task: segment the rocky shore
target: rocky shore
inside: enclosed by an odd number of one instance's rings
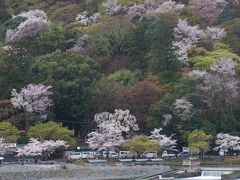
[[[107,180],[122,179],[126,179],[155,174],[168,171],[170,170],[170,167],[161,165],[145,166],[85,166],[85,167],[77,165],[71,164],[63,164],[45,165],[29,164],[24,165],[3,165],[0,169],[0,180],[34,180],[38,179],[45,180]]]

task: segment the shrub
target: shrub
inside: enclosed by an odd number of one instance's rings
[[[157,142],[154,140],[150,140],[147,136],[141,135],[137,136],[134,136],[133,138],[126,140],[126,141],[123,145],[124,149],[135,152],[139,155],[137,156],[139,156],[145,152],[154,151],[159,151],[160,147],[159,147]]]
[[[50,140],[62,140],[66,141],[72,145],[76,143],[74,138],[72,138],[73,132],[66,127],[63,127],[59,124],[55,122],[51,121],[50,122],[44,123],[39,123],[34,126],[30,127],[30,128],[27,134],[28,136],[28,137],[37,139]]]
[[[195,67],[200,70],[209,70],[210,66],[219,59],[222,58],[231,58],[236,61],[240,62],[240,57],[236,54],[233,53],[228,50],[224,49],[218,49],[216,50],[211,52],[207,52],[206,55],[201,56],[203,55],[197,56],[192,58],[192,62],[193,62]]]
[[[0,137],[2,137],[8,142],[16,142],[17,138],[19,137],[19,133],[17,128],[10,123],[6,121],[2,121],[1,123],[0,121]]]

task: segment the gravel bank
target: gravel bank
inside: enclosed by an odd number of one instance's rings
[[[83,167],[76,165],[70,164],[66,164],[66,169],[62,169],[62,164],[46,165],[36,165],[32,164],[32,165],[27,164],[25,165],[5,165],[0,168],[0,180],[34,180],[38,179],[45,180],[98,180],[121,179],[127,179],[141,176],[150,175],[163,172],[170,170],[168,166],[157,165],[151,166],[93,166]]]

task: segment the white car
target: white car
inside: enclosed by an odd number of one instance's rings
[[[108,154],[109,152],[108,157],[111,158],[118,158],[119,157],[118,153],[117,153],[113,151],[109,151]],[[103,153],[103,157],[106,158],[107,158],[107,153],[105,150]]]
[[[83,151],[81,152],[75,152],[71,153],[68,157],[68,159],[75,159],[73,160],[83,159],[94,158],[94,155],[92,151],[92,153],[87,151]]]
[[[137,157],[137,153],[136,152],[126,151],[119,151],[119,158],[132,158]]]
[[[71,159],[76,160],[81,159],[82,155],[81,156],[81,152],[73,152],[68,155],[68,159]]]
[[[163,151],[162,156],[162,158],[175,158],[177,156],[173,153],[168,153],[167,151]]]
[[[157,158],[157,152],[146,152],[142,154],[142,157],[145,158]]]

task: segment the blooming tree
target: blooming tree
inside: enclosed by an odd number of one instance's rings
[[[210,108],[223,109],[222,107],[225,107],[225,105],[229,105],[235,102],[234,99],[238,98],[239,92],[239,82],[236,76],[235,68],[237,64],[232,59],[228,58],[222,58],[214,63],[210,68],[210,72],[200,71],[195,70],[190,73],[189,72],[189,76],[194,78],[198,80],[199,84],[198,82],[197,88],[200,92],[201,93],[202,101],[206,103]]]
[[[21,14],[17,15],[19,16],[28,18],[23,22],[15,29],[11,29],[7,30],[6,35],[5,42],[9,44],[13,44],[13,43],[18,41],[26,37],[33,37],[37,35],[40,32],[46,29],[48,23],[47,18],[47,16],[45,12],[40,10],[32,10],[30,11],[21,13]]]
[[[226,134],[222,133],[218,133],[216,136],[215,144],[218,145],[213,149],[216,151],[221,150],[219,149],[224,149],[222,150],[227,151],[231,149],[236,150],[240,150],[240,137],[236,136],[233,136],[229,134],[225,133]]]
[[[172,139],[173,135],[172,135],[169,137],[168,137],[165,135],[160,134],[160,131],[162,131],[162,128],[157,129],[156,127],[152,132],[151,130],[151,135],[148,137],[157,141],[159,145],[162,150],[167,150],[171,149],[170,150],[175,148],[177,144],[177,140],[174,140]]]
[[[172,12],[170,11],[174,12],[178,12],[184,8],[186,6],[183,4],[179,4],[174,1],[170,0],[163,2],[158,8],[153,11],[157,13],[161,13]]]
[[[105,2],[103,2],[103,6],[105,9],[105,14],[108,15],[115,15],[122,11],[123,7],[122,6],[118,4],[118,0],[108,0]]]
[[[179,20],[177,25],[174,29],[174,34],[176,41],[174,42],[174,46],[177,47],[178,51],[177,50],[178,57],[180,61],[181,62],[186,65],[188,65],[188,60],[189,62],[188,56],[188,52],[202,37],[204,33],[202,30],[200,30],[198,26],[190,26],[186,20]]]
[[[136,5],[136,4],[133,6],[129,7],[128,12],[129,15],[141,15],[145,13],[146,11],[146,10],[143,4]]]
[[[112,147],[119,146],[124,142],[124,133],[127,134],[131,133],[132,131],[136,131],[139,129],[137,123],[136,125],[136,120],[135,116],[131,115],[129,110],[124,111],[120,109],[115,111],[114,115],[108,112],[105,112],[98,114],[95,115],[94,120],[97,124],[97,130],[90,133],[88,135],[87,143],[91,149],[108,150]]]
[[[141,14],[139,15],[146,13],[150,14],[155,13],[161,13],[174,12],[178,12],[182,9],[184,8],[184,4],[179,4],[174,1],[170,0],[162,2],[163,3],[152,0],[145,0],[143,4],[134,4],[134,5],[127,8],[128,10],[128,14],[132,15]]]
[[[157,1],[153,0],[144,0],[144,5],[145,9],[149,10],[150,11],[157,9],[159,7],[159,3]]]
[[[213,40],[220,40],[226,37],[226,33],[225,29],[214,27],[207,27],[206,31],[205,29],[206,34],[210,36]]]
[[[67,147],[67,143],[65,141],[59,140],[54,141],[52,140],[46,140],[40,141],[36,139],[32,138],[29,143],[22,148],[18,148],[16,157],[24,157],[22,158],[28,157],[45,156],[49,154],[53,154],[57,149],[61,148],[65,148]]]
[[[91,15],[88,15],[90,14],[86,11],[82,11],[84,12],[79,13],[76,18],[77,21],[83,26],[85,26],[96,23],[99,21],[101,14],[99,13],[95,13]]]
[[[210,24],[211,24],[217,21],[219,16],[222,12],[227,3],[225,0],[190,0],[189,3],[190,7],[193,11],[195,13],[201,16],[204,20]]]
[[[172,114],[164,114],[163,116],[164,120],[163,125],[166,126],[170,123],[173,117]]]
[[[192,116],[192,112],[193,106],[191,103],[191,102],[188,101],[184,98],[180,98],[182,99],[176,99],[176,101],[174,105],[174,109],[176,110],[178,115],[181,119],[185,121],[185,120],[189,120]]]
[[[23,88],[22,88],[20,92],[18,93],[15,88],[12,91],[12,95],[11,102],[15,108],[22,109],[27,112],[34,113],[42,113],[46,112],[47,108],[51,106],[53,102],[49,97],[52,93],[50,90],[51,88],[51,86],[47,86],[40,84],[36,85],[34,84],[30,84]]]

